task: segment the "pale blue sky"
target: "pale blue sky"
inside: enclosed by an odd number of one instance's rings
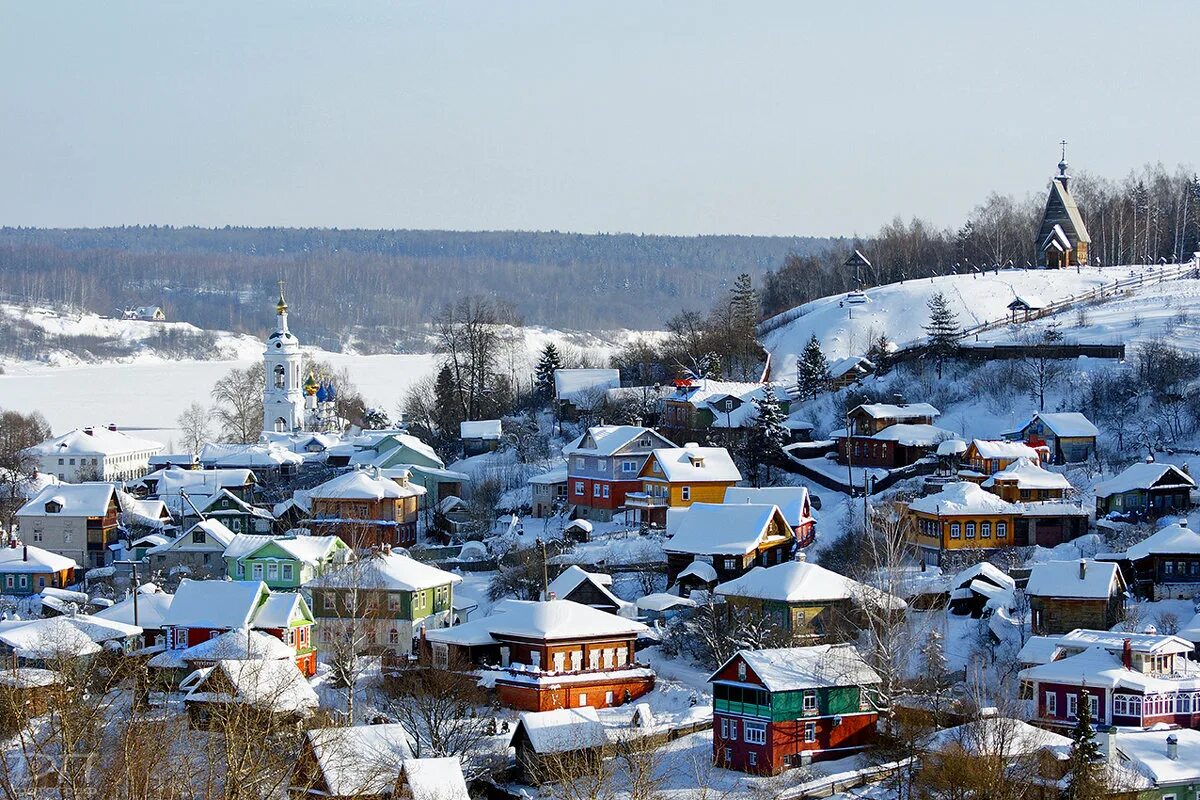
[[[148,223],[715,233],[845,234],[870,232],[898,213],[956,225],[988,191],[1040,192],[1066,137],[1073,166],[1116,178],[1148,161],[1195,164],[1200,131],[1195,34],[1200,28],[1200,4],[1193,2],[810,3],[591,2],[315,3],[293,2],[27,2],[0,6],[0,224],[58,226]]]

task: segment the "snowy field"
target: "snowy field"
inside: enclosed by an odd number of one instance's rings
[[[814,333],[820,341],[825,355],[830,359],[865,353],[872,341],[885,332],[892,342],[902,345],[921,339],[928,319],[927,301],[937,292],[945,293],[962,326],[969,327],[1008,316],[1007,306],[1017,295],[1035,295],[1047,301],[1054,301],[1129,277],[1130,267],[1072,270],[1003,270],[982,275],[954,275],[887,285],[867,290],[868,303],[845,304],[846,295],[834,295],[803,304],[804,314],[763,337],[763,344],[771,354],[777,380],[794,380],[796,357]]]

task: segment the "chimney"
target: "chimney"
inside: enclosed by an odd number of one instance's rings
[[[89,436],[94,436],[94,428],[90,426],[83,428],[83,433]]]
[[[1110,726],[1101,731],[1100,741],[1101,751],[1105,759],[1106,763],[1114,763],[1115,759],[1115,740],[1117,729],[1115,726]]]
[[[547,599],[551,601],[556,600],[557,596],[556,592],[549,592]]]
[[[643,421],[642,417],[638,416],[633,419],[633,425],[637,427],[643,427]]]
[[[1086,578],[1087,565],[1086,560],[1081,558],[1079,561],[1079,580],[1085,580]]]
[[[114,423],[110,423],[107,425],[107,429],[112,432],[117,432],[118,430],[117,425]]]
[[[1132,652],[1131,639],[1127,638],[1123,640],[1122,659],[1122,663],[1125,669],[1132,670]]]
[[[801,550],[798,550],[795,555],[794,560],[798,562],[806,562],[807,556],[805,552]]]
[[[1183,473],[1190,476],[1190,465],[1188,462],[1184,462],[1180,468]]]
[[[1178,737],[1174,734],[1170,734],[1166,740],[1166,754],[1169,760],[1178,760]]]

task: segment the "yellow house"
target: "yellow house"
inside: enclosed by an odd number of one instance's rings
[[[908,506],[909,525],[908,537],[926,563],[940,565],[946,551],[999,549],[1012,546],[1015,540],[1016,520],[1021,514],[1021,508],[969,482],[962,481],[946,485],[940,492],[911,501]]]
[[[639,475],[642,484],[641,491],[626,494],[626,507],[637,510],[641,522],[665,526],[667,508],[687,508],[694,502],[723,503],[726,489],[741,481],[742,477],[727,450],[720,447],[702,447],[695,443],[689,443],[683,447],[655,449],[646,461]]]

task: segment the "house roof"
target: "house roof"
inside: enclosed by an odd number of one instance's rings
[[[251,660],[223,660],[208,668],[191,673],[180,685],[189,687],[184,700],[197,701],[237,702],[270,708],[275,713],[292,712],[306,712],[317,708],[320,700],[292,659],[267,661]],[[216,670],[224,673],[232,688],[232,696],[223,692],[210,692],[208,681]]]
[[[199,454],[199,461],[207,467],[247,467],[252,468],[261,467],[268,468],[286,465],[298,465],[304,462],[303,456],[272,442],[267,444],[244,444],[204,443]]]
[[[1047,301],[1035,294],[1019,294],[1007,306],[1008,309],[1023,309],[1036,310],[1045,308],[1049,305]]]
[[[192,548],[202,547],[208,549],[224,551],[233,541],[236,535],[225,525],[217,519],[205,519],[195,524],[180,536],[171,540],[167,544],[157,545],[147,550],[148,554],[157,554],[176,549],[186,550]],[[193,540],[193,534],[196,530],[206,533],[206,542],[202,545],[197,545]]]
[[[17,517],[55,516],[60,517],[102,517],[106,515],[110,506],[113,502],[115,489],[113,484],[100,482],[90,482],[77,484],[61,483],[45,486],[17,511]],[[47,512],[46,507],[51,502],[57,502],[61,507],[61,511],[54,513]]]
[[[519,731],[524,730],[534,751],[542,755],[602,747],[607,743],[607,737],[595,709],[590,706],[575,708],[567,708],[536,712],[523,712],[520,716],[510,746],[514,744]]]
[[[253,618],[253,627],[257,629],[286,629],[294,619],[306,617],[307,606],[302,595],[297,592],[291,592],[282,591],[270,594],[262,604]]]
[[[739,382],[702,379],[680,388],[671,396],[671,400],[682,400],[699,409],[705,409],[712,414],[712,428],[743,428],[752,424],[758,413],[754,400],[765,398],[768,385],[758,382]],[[786,399],[786,389],[779,384],[771,387],[776,395]],[[740,401],[735,408],[728,410],[724,407],[724,400],[734,398]]]
[[[1007,459],[1014,460],[1020,458],[1028,459],[1032,462],[1036,462],[1040,459],[1037,450],[1022,442],[999,440],[990,440],[974,439],[971,444],[981,459]]]
[[[1096,484],[1094,490],[1097,497],[1101,498],[1136,490],[1146,490],[1156,485],[1166,476],[1167,482],[1158,488],[1195,488],[1195,481],[1180,469],[1168,463],[1152,462],[1134,463],[1114,477]]]
[[[1177,554],[1200,555],[1200,535],[1186,526],[1186,519],[1182,522],[1177,522],[1162,528],[1144,540],[1133,545],[1126,550],[1125,557],[1134,561],[1154,555],[1172,555]]]
[[[152,591],[147,591],[147,584],[139,588],[137,600],[137,624],[144,629],[162,629],[163,620],[173,600],[173,595],[160,591],[151,585]],[[131,595],[111,606],[95,613],[95,617],[134,625],[134,599]]]
[[[994,755],[1009,758],[1030,755],[1046,747],[1069,747],[1072,743],[1068,737],[1035,727],[1021,720],[1003,717],[986,717],[963,725],[937,731],[921,741],[920,747],[926,751],[945,752],[960,750],[969,755],[976,756]]]
[[[988,492],[971,482],[960,481],[947,484],[935,494],[915,499],[908,504],[910,510],[928,514],[939,514],[943,516],[954,516],[988,514],[1016,514],[1019,510],[1016,506]]]
[[[249,626],[262,599],[270,592],[262,581],[241,581],[195,580],[185,578],[180,582],[170,606],[163,619],[164,626],[212,628],[233,628]]]
[[[533,484],[553,485],[566,482],[568,475],[566,464],[564,465],[540,474],[530,477],[527,482]]]
[[[323,728],[307,731],[307,737],[330,796],[341,797],[375,796],[391,793],[405,759],[411,758],[409,735],[402,724],[387,724]]]
[[[928,417],[933,419],[942,413],[935,407],[927,403],[896,404],[875,403],[858,405],[850,414],[860,412],[874,419],[891,419],[902,420]]]
[[[1159,730],[1124,732],[1116,733],[1115,748],[1123,756],[1139,771],[1154,781],[1156,785],[1164,789],[1173,784],[1194,783],[1200,780],[1200,731],[1184,728],[1174,730]],[[1168,737],[1174,737],[1177,749],[1177,757],[1173,759],[1167,756],[1167,741]]]
[[[674,447],[675,445],[652,429],[630,425],[602,425],[591,427],[582,435],[563,448],[564,455],[612,456],[631,443],[643,437],[649,437],[652,443],[661,446]],[[590,442],[590,446],[583,446]]]
[[[856,356],[852,355],[837,359],[831,362],[828,367],[829,375],[835,379],[840,377],[853,370],[857,370],[865,373],[874,368],[874,364],[864,356]]]
[[[727,449],[722,447],[702,447],[692,443],[682,447],[660,448],[653,451],[651,458],[655,460],[661,468],[663,476],[670,482],[737,482],[742,480],[742,476]]]
[[[491,420],[464,421],[460,423],[460,439],[480,439],[490,441],[498,441],[502,434],[502,423],[498,418]]]
[[[1081,437],[1079,438],[1095,437],[1099,435],[1099,429],[1083,414],[1079,412],[1054,412],[1050,413],[1040,412],[1034,415],[1034,419],[1040,419],[1056,436],[1070,438]]]
[[[455,757],[407,759],[402,762],[401,779],[406,783],[412,800],[471,800],[465,781],[460,759]]]
[[[1015,481],[1016,486],[1020,489],[1040,489],[1047,490],[1051,489],[1068,490],[1072,487],[1065,475],[1047,470],[1026,458],[1022,457],[1011,463],[1004,469],[995,473],[982,483],[982,487],[989,488],[995,486],[997,482]]]
[[[272,544],[282,550],[300,563],[312,565],[317,565],[333,551],[338,548],[342,541],[339,537],[331,535],[316,536],[312,535],[291,535],[280,537],[272,537],[271,541],[260,544],[257,548],[247,555],[252,556]]]
[[[55,572],[78,568],[78,564],[74,560],[35,546],[23,545],[19,544],[15,547],[0,547],[0,573],[33,573],[51,571]]]
[[[611,592],[612,576],[602,573],[595,573],[587,572],[577,565],[570,565],[548,585],[548,597],[565,598],[572,591],[585,581],[590,583],[604,596],[619,608],[628,604]]]
[[[1015,590],[1016,584],[1014,579],[989,562],[983,561],[956,573],[951,580],[950,586],[954,588],[969,587],[976,581],[982,579],[1004,589]]]
[[[1168,677],[1160,677],[1124,667],[1119,655],[1100,645],[1095,645],[1082,652],[1043,664],[1025,668],[1017,674],[1021,681],[1048,683],[1063,683],[1069,685],[1083,685],[1110,689],[1125,688],[1146,691],[1175,691],[1183,689],[1200,689],[1200,669],[1195,662],[1185,659],[1176,659],[1176,673]]]
[[[877,432],[871,438],[882,441],[892,441],[905,446],[932,446],[954,436],[951,431],[927,424],[896,423]]]
[[[489,644],[499,638],[510,636],[541,640],[604,637],[621,638],[641,634],[648,630],[644,624],[589,607],[573,601],[556,599],[544,601],[527,601],[509,600],[497,605],[490,616],[448,628],[426,630],[428,640],[463,645]]]
[[[307,587],[328,588],[384,589],[406,591],[413,591],[462,582],[462,577],[421,562],[397,552],[370,554],[339,568],[327,572],[308,583]]]
[[[179,655],[183,661],[251,660],[269,660],[294,659],[296,655],[295,649],[274,636],[255,630],[242,627],[229,630],[183,650]]]
[[[275,541],[276,537],[266,534],[239,534],[234,535],[226,547],[223,554],[225,558],[239,559],[245,557],[269,542]]]
[[[724,504],[745,504],[774,505],[778,507],[788,523],[794,527],[812,521],[815,517],[812,511],[809,490],[802,486],[744,487],[733,486],[726,488],[723,500]]]
[[[1123,590],[1124,584],[1117,563],[1089,560],[1043,562],[1033,565],[1026,588],[1026,595],[1033,597],[1047,597],[1085,599],[1102,599],[1110,597],[1113,592]],[[1080,576],[1081,564],[1085,565],[1084,576]]]
[[[877,605],[887,599],[887,605],[897,609],[906,608],[906,602],[808,561],[789,561],[769,567],[756,567],[743,575],[716,586],[714,592],[719,595],[753,598],[793,604],[849,600]]]
[[[63,616],[35,620],[0,632],[0,642],[12,648],[18,658],[48,661],[59,659],[82,657],[100,652],[101,648],[86,632]]]
[[[962,454],[967,450],[968,446],[966,442],[957,438],[943,440],[939,444],[936,453],[939,456],[946,456]]]
[[[740,650],[710,677],[710,681],[715,680],[728,664],[740,657],[769,691],[776,692],[812,688],[865,685],[881,683],[881,678],[851,645],[819,645],[808,647]]]
[[[1051,182],[1051,194],[1058,197],[1067,213],[1068,219],[1079,241],[1085,243],[1091,243],[1091,238],[1075,200],[1063,180],[1056,177]],[[1061,231],[1061,225],[1056,224],[1055,227]]]
[[[556,369],[554,375],[555,398],[561,401],[576,402],[589,399],[591,394],[602,395],[607,389],[620,387],[620,378],[619,371],[615,369]]]
[[[311,489],[307,493],[311,498],[330,499],[361,499],[372,500],[395,499],[419,496],[426,493],[425,488],[416,484],[402,485],[391,478],[383,476],[372,470],[356,469],[344,473]]]
[[[666,551],[701,555],[724,554],[745,554],[755,549],[766,535],[772,520],[778,518],[790,536],[790,529],[776,505],[692,503],[674,535],[663,545]]]
[[[41,456],[85,455],[90,456],[108,456],[128,454],[146,451],[157,454],[164,449],[163,445],[154,441],[132,436],[120,431],[114,431],[102,426],[96,426],[92,428],[78,428],[47,440],[30,448],[29,452]]]

